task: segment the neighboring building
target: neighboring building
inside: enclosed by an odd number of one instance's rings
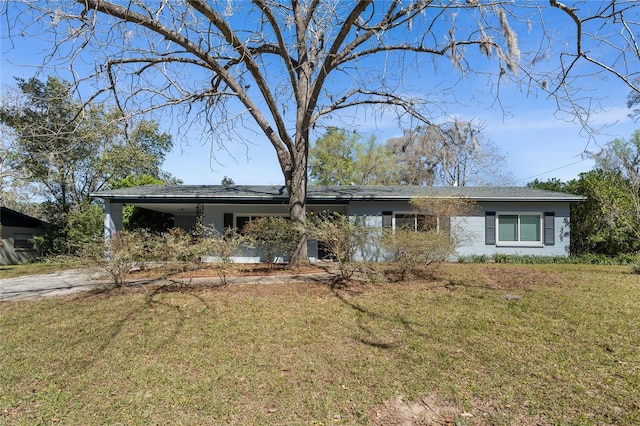
[[[34,236],[43,234],[46,223],[38,219],[23,214],[5,207],[0,207],[0,223],[1,227],[0,242],[0,264],[17,264],[24,263],[37,258],[40,254],[32,240]]]
[[[379,228],[392,228],[413,223],[417,225],[421,219],[411,207],[410,200],[416,197],[439,198],[467,198],[475,201],[479,207],[478,215],[449,218],[451,226],[462,230],[462,243],[457,252],[458,256],[504,254],[552,256],[566,256],[569,252],[569,240],[570,203],[583,201],[584,197],[523,187],[476,187],[348,186],[344,187],[308,187],[307,211],[310,216],[327,210],[364,219],[368,226]],[[255,218],[270,215],[289,216],[287,189],[280,186],[185,186],[143,186],[99,192],[91,195],[105,201],[105,238],[110,236],[122,228],[122,205],[128,204],[172,214],[176,226],[186,229],[194,227],[200,217],[202,224],[213,226],[221,232],[228,227],[241,229],[245,223]],[[309,255],[312,261],[322,256],[316,241],[309,241]],[[240,261],[258,261],[259,255],[248,253]]]

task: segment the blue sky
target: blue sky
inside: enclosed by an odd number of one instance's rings
[[[599,151],[599,146],[615,138],[628,138],[639,125],[630,119],[626,104],[629,88],[620,81],[611,78],[606,81],[595,80],[587,83],[584,89],[590,95],[601,99],[603,111],[594,113],[589,121],[595,132],[588,134],[579,124],[556,118],[556,105],[554,100],[527,96],[519,87],[506,85],[501,88],[502,109],[489,100],[485,102],[471,101],[471,94],[477,89],[482,92],[487,81],[473,80],[462,83],[457,94],[463,103],[449,103],[447,109],[449,116],[467,120],[473,119],[484,124],[485,137],[507,154],[506,169],[514,175],[515,184],[522,185],[536,178],[543,180],[554,177],[563,180],[575,179],[580,173],[591,169],[593,163],[580,157],[584,150]],[[166,158],[164,169],[188,184],[218,184],[224,176],[230,177],[238,184],[283,184],[283,179],[273,148],[259,132],[252,132],[250,126],[243,135],[252,143],[246,145],[231,142],[221,149],[202,138],[197,126],[192,126],[188,133],[184,133],[167,118],[161,122],[165,130],[174,136],[176,147]],[[12,45],[2,37],[0,52],[0,76],[3,86],[12,85],[14,76],[27,78],[32,76],[47,50],[47,44],[29,39],[14,38]],[[391,137],[399,136],[402,132],[391,115],[361,115],[350,128],[367,137],[373,133],[381,143]],[[443,121],[448,117],[434,117],[436,122]],[[526,40],[521,37],[520,42],[526,45]]]
[[[640,125],[629,118],[626,102],[629,91],[625,84],[614,80],[594,91],[602,98],[603,111],[592,114],[590,124],[595,131],[589,134],[580,125],[556,117],[555,100],[528,97],[514,89],[502,97],[504,111],[491,105],[451,106],[449,116],[476,120],[484,124],[485,136],[508,156],[504,167],[513,174],[516,185],[523,185],[534,179],[558,178],[564,181],[579,177],[579,173],[591,170],[593,161],[584,159],[581,154],[586,150],[599,152],[599,146],[617,138],[629,138]],[[231,144],[220,150],[207,142],[201,145],[199,133],[194,130],[188,146],[177,146],[165,162],[165,169],[184,180],[188,184],[218,184],[224,176],[230,177],[238,184],[281,184],[283,180],[274,150],[258,132],[248,138],[255,141],[254,145]],[[373,133],[379,142],[402,134],[392,115],[382,116],[371,114],[352,124],[350,128],[367,137]]]
[[[599,131],[588,135],[580,125],[556,119],[553,101],[533,101],[514,95],[505,101],[510,111],[508,115],[499,110],[483,108],[466,108],[454,114],[459,117],[474,118],[484,123],[486,137],[507,154],[506,169],[512,173],[517,185],[523,185],[536,178],[543,180],[556,177],[564,181],[579,177],[579,173],[591,170],[593,161],[583,159],[581,155],[584,150],[599,151],[598,145],[617,138],[629,138],[639,125],[628,118],[629,111],[626,107],[626,97],[628,93],[624,87],[619,87],[617,95],[607,97],[606,111],[594,115],[591,124]],[[195,135],[189,146],[177,146],[165,162],[165,169],[184,180],[188,184],[218,184],[224,176],[230,177],[238,184],[281,184],[283,180],[274,151],[258,133],[255,145],[230,145],[226,147],[232,155],[205,142],[205,146],[200,146]],[[365,122],[357,126],[358,132],[365,136],[372,134],[382,141],[402,134],[390,117],[388,121],[381,119],[377,122]],[[211,152],[215,159],[209,157]]]

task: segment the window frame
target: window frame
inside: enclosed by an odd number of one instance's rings
[[[249,219],[245,224],[257,219],[265,217],[281,217],[288,218],[291,216],[286,213],[233,213],[233,229],[240,233],[244,232],[244,228],[239,230],[237,220],[240,217],[248,217]]]
[[[36,249],[35,245],[32,240],[36,234],[30,233],[20,232],[18,233],[14,233],[13,238],[13,247],[15,251],[35,251]],[[20,241],[20,244],[17,242]]]
[[[413,231],[416,232],[417,230],[417,215],[419,215],[415,212],[409,211],[393,211],[392,218],[392,231],[393,229],[394,233],[398,226],[397,223],[397,216],[401,215],[408,216],[410,215],[413,216]]]
[[[435,218],[435,228],[431,228],[427,230],[434,230],[438,232],[443,230],[442,222],[446,222],[447,217],[442,217],[434,215],[429,215],[423,214],[413,211],[406,211],[400,210],[391,212],[391,226],[386,229],[392,229],[393,233],[397,229],[396,216],[401,215],[407,216],[412,215],[414,219],[413,230],[415,232],[419,232],[418,228],[419,222],[418,217],[422,216],[426,218],[429,217]],[[386,213],[390,212],[383,212],[383,217]],[[384,225],[384,220],[383,223],[383,228],[385,228]]]
[[[503,247],[544,247],[544,213],[537,211],[500,211],[495,213],[495,245]],[[538,216],[538,240],[534,241],[521,241],[521,216]],[[514,241],[510,241],[500,240],[500,218],[504,216],[517,216],[517,222],[516,227],[517,239]]]

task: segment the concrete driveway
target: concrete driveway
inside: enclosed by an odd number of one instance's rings
[[[106,285],[110,285],[111,281],[97,278],[97,274],[93,274],[88,270],[76,269],[44,274],[22,276],[15,278],[0,279],[0,302],[7,301],[32,300],[49,297],[65,296],[71,294],[98,288]],[[252,276],[240,276],[227,278],[228,284],[275,284],[295,282],[322,282],[329,281],[336,275],[326,272],[313,273]],[[214,277],[202,277],[204,278],[182,279],[182,281],[194,284],[218,284],[218,279]]]
[[[32,300],[46,297],[63,296],[78,292],[90,290],[105,285],[108,281],[96,280],[88,270],[77,269],[61,271],[45,274],[31,275],[13,278],[5,278],[0,280],[0,302],[5,301]]]

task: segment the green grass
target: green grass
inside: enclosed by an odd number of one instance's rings
[[[522,264],[581,264],[604,265],[630,265],[634,268],[640,261],[640,254],[622,254],[615,256],[609,256],[601,254],[587,254],[576,256],[551,256],[519,255],[495,254],[493,255],[478,255],[464,256],[458,259],[462,263],[499,263]]]
[[[458,424],[522,425],[533,424],[585,425],[640,424],[640,278],[624,267],[573,265],[490,265],[462,264],[441,266],[425,278],[407,283],[352,285],[340,290],[324,284],[241,286],[217,288],[122,290],[41,301],[0,304],[0,424],[218,424],[261,425],[372,424],[381,407],[398,396],[417,401],[427,396],[474,417],[457,417]]]
[[[57,260],[55,261],[35,262],[16,265],[0,265],[0,280],[4,278],[10,278],[28,275],[39,274],[43,274],[55,272],[62,270],[84,267],[81,263],[67,260]]]

